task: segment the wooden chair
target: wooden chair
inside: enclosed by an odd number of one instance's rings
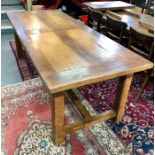
[[[100,11],[89,8],[88,9],[88,25],[92,27],[99,32],[100,32],[101,23],[101,19],[103,15],[101,11],[100,13]]]
[[[127,24],[119,20],[114,18],[107,15],[106,18],[106,35],[111,38],[119,42],[120,43],[122,43],[123,35],[127,27]]]
[[[154,60],[153,61],[154,55],[154,40],[153,36],[149,36],[145,34],[143,34],[139,32],[133,28],[132,27],[130,28],[129,39],[128,48],[133,49],[135,52],[149,60],[153,62]],[[150,70],[148,70],[144,72],[145,74],[144,82],[143,83],[140,90],[137,95],[136,98],[137,101],[143,92],[146,86],[150,79],[151,75],[153,71],[153,69]]]

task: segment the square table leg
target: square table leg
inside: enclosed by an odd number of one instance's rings
[[[20,41],[18,36],[17,35],[15,31],[14,30],[14,34],[16,46],[17,54],[18,58],[22,58],[23,56],[23,52],[22,45]]]
[[[63,143],[65,134],[64,131],[64,93],[62,92],[60,93],[52,94],[52,114],[53,130],[53,141],[55,145],[58,145]]]
[[[126,102],[127,100],[128,94],[132,80],[133,74],[131,74],[126,76],[120,77],[120,80],[118,86],[115,100],[114,107],[115,110],[117,114],[116,119],[116,123],[117,123],[122,119],[125,109]]]

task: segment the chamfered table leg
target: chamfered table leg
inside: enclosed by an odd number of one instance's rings
[[[22,58],[23,56],[23,52],[22,45],[15,31],[14,34],[16,45],[17,54],[18,58]]]
[[[55,145],[58,145],[63,143],[65,134],[64,131],[64,93],[62,92],[60,93],[52,94],[52,114],[53,130],[53,141]]]
[[[117,114],[116,119],[116,123],[117,123],[121,120],[125,110],[126,101],[127,101],[128,94],[132,80],[133,74],[131,74],[126,76],[120,77],[120,79],[117,90],[115,101],[114,105],[114,109],[115,109]]]

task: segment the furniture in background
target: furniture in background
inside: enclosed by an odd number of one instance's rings
[[[136,29],[132,27],[130,27],[130,28],[129,42],[128,47],[131,48],[135,49],[131,46],[134,46],[136,50],[136,46],[138,48],[137,51],[138,51],[140,50],[139,54],[140,53],[144,56],[149,60],[152,60],[153,56],[153,50],[152,46],[153,47],[154,38],[155,37],[151,36],[141,33]],[[141,46],[143,47],[143,51],[141,51],[140,48],[141,50]]]
[[[53,136],[54,144],[59,144],[63,143],[65,134],[67,134],[80,129],[85,128],[96,123],[110,119],[115,118],[117,123],[121,120],[124,112],[130,86],[132,80],[133,74],[140,71],[147,70],[153,67],[153,63],[147,60],[128,49],[113,41],[107,37],[82,24],[79,24],[76,20],[57,10],[43,10],[45,11],[8,12],[8,17],[14,28],[17,52],[19,57],[23,56],[22,46],[24,46],[34,65],[38,71],[41,78],[49,90],[51,97],[51,104],[53,128]],[[113,109],[104,112],[94,116],[91,116],[90,114],[72,91],[72,89],[89,84],[113,78],[119,78],[118,88]],[[68,93],[77,107],[83,115],[84,119],[65,125],[64,122],[64,93]]]
[[[127,25],[126,23],[113,18],[109,16],[106,16],[106,35],[111,38],[120,43],[122,43],[124,33],[125,29],[126,31]]]
[[[100,11],[89,8],[88,9],[88,26],[89,26],[98,31],[99,33],[100,31],[101,23],[101,19],[103,15],[101,11],[100,13]]]
[[[153,36],[149,36],[145,34],[141,33],[135,29],[131,27],[130,30],[129,41],[128,48],[132,49],[133,50],[137,53],[149,60],[153,62],[154,56],[154,38]],[[146,86],[150,79],[151,75],[153,71],[153,69],[150,70],[144,71],[145,75],[144,81],[139,92],[136,97],[136,99],[137,101],[143,92]]]
[[[103,18],[103,13],[101,11],[92,9],[88,7],[86,8],[82,8],[83,12],[84,10],[85,15],[83,15],[79,16],[79,19],[85,23],[87,25],[88,25],[95,30],[103,34],[105,34],[106,24],[106,20],[107,19]]]
[[[148,14],[154,16],[154,0],[131,0],[130,3],[135,5],[138,7],[134,10],[136,11],[140,11],[139,12]]]
[[[130,3],[137,6],[138,7],[142,9],[144,6],[146,2],[146,0],[130,0]]]
[[[129,32],[130,28],[131,27],[135,27],[139,32],[147,35],[154,36],[154,18],[152,16],[145,14],[140,13],[127,9],[123,10],[117,11],[106,11],[105,15],[109,15],[115,18],[120,20],[120,21],[124,22],[128,25],[127,29]]]
[[[86,2],[98,2],[103,1],[101,2],[106,1],[111,1],[109,0],[72,0],[73,3],[78,7],[82,9],[84,7],[83,3]]]
[[[101,10],[99,11],[112,10],[121,10],[125,9],[134,8],[135,6],[129,3],[124,2],[120,1],[108,1],[102,2],[98,1],[100,2],[85,2],[84,1],[83,6],[93,8],[91,9]]]
[[[154,0],[147,0],[147,1],[142,8],[142,13],[151,14],[149,15],[154,15]]]

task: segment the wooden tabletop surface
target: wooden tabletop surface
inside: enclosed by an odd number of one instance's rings
[[[65,14],[58,11],[51,11],[46,11],[26,12],[8,13],[8,16],[17,34],[23,45],[27,51],[35,66],[43,80],[51,92],[54,93],[81,86],[87,84],[117,77],[148,69],[154,66],[152,63],[117,43],[113,41],[105,36],[84,25],[80,25],[73,19]],[[60,19],[57,22],[56,18]],[[33,30],[34,24],[35,26]]]
[[[86,2],[82,4],[85,6],[90,7],[94,9],[101,10],[117,10],[130,8],[134,8],[135,6],[129,3],[124,2],[120,1],[106,1],[108,2],[104,1],[106,2]]]
[[[19,13],[11,12],[13,13],[8,13],[8,15],[11,20],[13,27],[18,27],[19,30],[17,31],[22,32],[20,31],[27,33],[35,33],[35,31],[39,31],[39,33],[57,30],[61,30],[71,28],[79,28],[79,26],[77,23],[77,21],[67,15],[62,13],[63,12],[57,11],[52,11],[52,17],[51,15],[51,11],[46,11],[44,12],[40,11],[36,10],[38,11],[31,11],[33,12],[25,11]]]
[[[128,27],[128,30],[131,26],[132,27],[136,28],[139,32],[152,36],[155,34],[153,34],[154,28],[154,17],[153,17],[149,15],[136,12],[132,11],[133,10],[125,9],[127,10],[117,11],[107,11],[109,15],[109,12],[112,17],[114,14],[114,18],[117,18],[122,21],[126,23],[127,23]]]

